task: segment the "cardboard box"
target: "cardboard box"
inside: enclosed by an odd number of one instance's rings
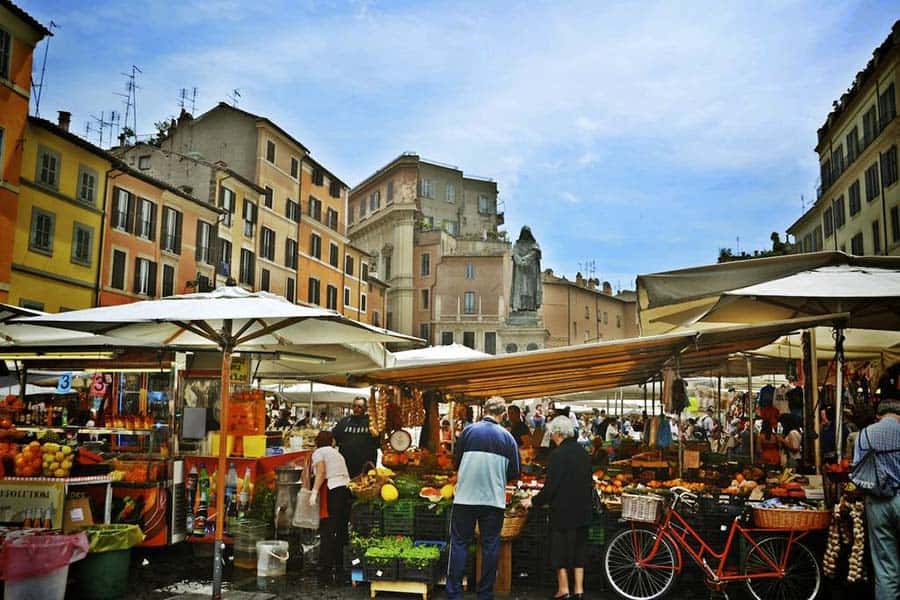
[[[67,497],[64,505],[63,526],[63,532],[67,534],[76,531],[85,526],[94,524],[89,498],[80,495]]]

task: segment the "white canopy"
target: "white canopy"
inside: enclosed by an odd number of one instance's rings
[[[347,388],[316,382],[305,381],[286,386],[282,386],[278,384],[269,384],[261,386],[265,390],[276,393],[294,404],[317,404],[322,403],[345,404],[351,404],[353,399],[358,396],[368,396],[368,388]]]
[[[389,367],[396,366],[396,367],[439,362],[444,362],[487,357],[491,355],[470,348],[461,344],[455,343],[449,345],[428,347],[392,353],[393,363]]]

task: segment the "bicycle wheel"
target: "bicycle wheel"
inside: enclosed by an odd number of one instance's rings
[[[674,584],[676,564],[675,552],[670,542],[665,537],[661,540],[656,554],[651,558],[647,558],[651,551],[657,538],[657,532],[646,529],[631,529],[620,532],[609,542],[604,557],[604,568],[608,581],[617,594],[629,600],[651,600],[662,597]]]
[[[743,574],[747,575],[769,573],[773,571],[770,561],[778,565],[782,563],[782,557],[788,552],[785,570],[782,576],[778,577],[745,580],[746,586],[753,597],[757,600],[813,600],[819,592],[821,578],[818,564],[812,552],[802,543],[794,542],[789,546],[787,537],[770,537],[762,540],[755,547],[751,547],[744,561]]]

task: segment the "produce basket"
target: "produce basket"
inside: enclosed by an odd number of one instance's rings
[[[528,513],[523,511],[524,512],[513,514],[507,513],[504,515],[504,519],[500,534],[500,538],[503,540],[507,540],[515,538],[519,535],[527,520]]]
[[[832,513],[827,510],[798,510],[774,508],[753,508],[753,519],[756,527],[765,529],[810,530],[826,529],[830,524]]]
[[[652,523],[656,521],[659,514],[659,508],[663,499],[661,497],[649,495],[622,494],[622,518],[628,520]]]

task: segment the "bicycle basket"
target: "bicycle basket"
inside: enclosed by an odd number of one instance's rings
[[[652,523],[656,521],[659,515],[660,507],[662,500],[660,497],[643,495],[622,494],[622,518],[628,520]]]

